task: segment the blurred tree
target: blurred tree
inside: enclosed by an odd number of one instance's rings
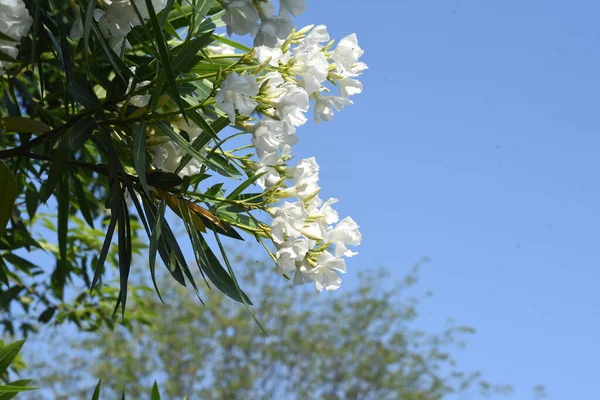
[[[417,299],[407,297],[404,292],[416,282],[420,263],[416,264],[408,276],[391,290],[383,289],[387,273],[383,269],[373,276],[363,275],[356,289],[328,296],[317,296],[312,291],[282,290],[277,277],[264,262],[252,262],[239,256],[236,263],[250,290],[257,300],[253,309],[270,336],[262,334],[258,325],[249,318],[246,309],[213,290],[203,296],[206,307],[200,304],[180,287],[165,280],[160,292],[167,303],[160,303],[152,290],[140,291],[131,307],[132,325],[99,330],[80,339],[70,339],[65,347],[65,335],[55,337],[63,354],[54,354],[52,362],[40,361],[30,375],[39,376],[39,387],[52,387],[52,396],[57,399],[88,398],[97,378],[102,378],[105,398],[116,398],[123,389],[132,398],[145,398],[153,381],[158,380],[165,398],[216,399],[394,399],[421,400],[440,399],[449,394],[480,390],[490,393],[511,391],[509,387],[496,387],[480,380],[480,373],[465,373],[460,370],[451,354],[454,349],[464,347],[464,337],[475,332],[472,328],[454,325],[439,333],[433,334],[416,329],[413,322],[417,316]]]

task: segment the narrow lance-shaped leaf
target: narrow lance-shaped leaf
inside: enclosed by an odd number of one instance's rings
[[[161,400],[161,398],[158,387],[156,380],[152,388],[151,396],[151,400]]]
[[[51,130],[51,128],[45,124],[43,122],[27,118],[16,116],[11,116],[0,119],[0,128],[13,132],[30,133],[47,132]]]
[[[94,390],[91,400],[99,400],[100,393],[102,385],[102,379],[99,379],[99,380]]]
[[[176,77],[173,70],[169,56],[166,42],[163,36],[161,27],[154,9],[154,5],[152,4],[152,0],[145,0],[146,5],[149,17],[155,36],[156,43],[159,55],[159,60],[164,69],[167,86],[173,99],[178,106],[185,118],[186,113],[184,104],[180,96],[177,88]]]
[[[3,375],[5,373],[12,362],[18,354],[23,346],[25,342],[24,340],[20,340],[9,344],[0,348],[0,375]]]
[[[170,125],[160,120],[157,124],[176,144],[208,167],[227,177],[232,177],[239,174],[239,171],[229,164],[220,165],[216,162],[205,157],[201,152],[197,150],[180,135],[173,130]]]
[[[217,133],[229,125],[229,118],[220,117],[211,124],[206,121],[199,112],[193,111],[193,112],[188,113],[188,118],[204,131],[194,140],[194,141],[191,145],[193,148],[199,151],[205,147],[209,143],[211,139],[217,139]],[[175,171],[175,173],[179,173],[187,164],[192,158],[191,154],[186,153],[182,158],[181,162]]]
[[[95,128],[95,120],[90,117],[86,117],[77,121],[69,131],[68,138],[68,142],[70,150],[76,151],[82,148],[91,136]]]
[[[146,133],[145,126],[142,122],[136,130],[134,141],[134,149],[133,154],[135,169],[138,174],[138,178],[141,185],[145,193],[149,196],[149,190],[147,181],[146,176],[146,161],[147,157],[146,150]]]
[[[0,160],[0,237],[2,237],[12,214],[17,194],[16,180],[12,172],[4,162]]]
[[[166,208],[166,200],[163,195],[163,197],[161,200],[156,218],[152,231],[150,239],[149,254],[149,260],[151,276],[155,289],[157,293],[162,300],[156,281],[155,267],[157,251],[158,250],[162,224]]]

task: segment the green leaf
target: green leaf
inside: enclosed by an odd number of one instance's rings
[[[94,219],[91,212],[86,194],[84,190],[81,182],[75,173],[73,176],[72,182],[74,187],[80,212],[89,226],[94,229]]]
[[[25,342],[24,340],[20,340],[7,345],[0,348],[0,375],[3,375],[8,369],[8,368],[20,351]]]
[[[112,192],[117,194],[112,194],[112,198],[108,199],[110,200],[109,208],[111,208],[111,220],[108,227],[103,245],[98,259],[96,263],[94,276],[91,285],[90,292],[93,290],[99,280],[102,273],[104,264],[111,244],[117,222],[121,209],[115,205],[122,200],[119,196],[118,182],[114,182],[111,188],[111,193],[108,194],[110,198]],[[120,194],[122,197],[122,192]]]
[[[214,41],[217,41],[226,44],[244,52],[248,52],[252,51],[252,49],[235,41],[223,36],[212,34],[211,37]]]
[[[134,74],[130,71],[126,64],[118,57],[109,45],[97,26],[92,22],[92,29],[94,33],[98,40],[98,42],[104,51],[118,76],[126,83],[128,82],[128,78],[133,78]],[[93,2],[93,0],[88,1]]]
[[[98,101],[94,92],[87,87],[75,81],[72,81],[67,84],[68,89],[73,97],[73,99],[83,106],[88,109],[94,109],[98,105]]]
[[[17,193],[16,181],[12,172],[4,162],[0,160],[0,237],[3,236],[7,225],[12,215]]]
[[[265,171],[259,174],[256,174],[250,177],[232,191],[227,197],[227,199],[235,199],[240,195],[241,195],[243,191],[255,182],[261,177],[265,175],[268,171]]]
[[[26,391],[36,390],[36,388],[9,385],[2,385],[4,386],[0,386],[0,393],[17,393],[21,392]]]
[[[156,282],[155,267],[157,251],[158,250],[161,231],[161,229],[166,209],[166,200],[164,195],[160,203],[157,216],[152,231],[150,239],[149,254],[149,260],[151,276],[155,289],[160,298],[160,293]]]
[[[203,131],[194,141],[191,145],[192,148],[199,151],[205,147],[212,139],[218,140],[217,133],[229,125],[229,119],[224,117],[219,118],[210,124],[205,120],[199,112],[194,111],[187,114],[188,116],[198,127],[200,127]],[[192,158],[192,154],[185,153],[178,167],[175,171],[175,173],[179,173]],[[206,158],[205,156],[201,155],[202,159]],[[239,175],[237,169],[235,175]]]
[[[2,61],[10,63],[16,62],[16,59],[7,54],[3,51],[0,50],[0,61]]]
[[[79,119],[69,131],[68,138],[68,142],[70,150],[76,151],[82,148],[91,136],[96,126],[94,118],[88,117],[84,117],[86,118]]]
[[[68,227],[70,203],[69,178],[68,175],[63,175],[61,182],[56,195],[58,205],[57,228],[59,251],[59,256],[56,270],[53,276],[61,289],[66,282],[66,277],[68,273],[67,253]]]
[[[57,310],[58,309],[54,307],[50,307],[43,311],[38,318],[38,321],[43,323],[47,323],[53,316]]]
[[[166,133],[169,138],[190,155],[202,162],[203,164],[212,169],[227,177],[232,177],[240,174],[238,170],[229,163],[224,164],[209,159],[189,143],[179,134],[174,131],[169,124],[162,121],[158,121],[157,126]],[[198,141],[194,141],[194,145]]]
[[[56,150],[48,172],[48,177],[45,183],[42,188],[40,201],[45,204],[54,191],[64,171],[65,164],[65,160],[67,153],[67,149],[61,146],[56,149]]]
[[[122,316],[124,317],[126,305],[128,285],[127,285],[131,267],[132,253],[131,230],[129,213],[127,205],[123,198],[121,198],[120,206],[121,210],[119,214],[118,225],[118,244],[120,288],[119,298],[117,305],[121,304]]]
[[[147,176],[147,181],[148,185],[163,189],[170,189],[176,187],[182,183],[183,179],[176,174],[170,172],[158,171],[151,171]]]
[[[198,52],[208,44],[211,40],[211,33],[209,32],[190,40],[172,50],[173,66],[173,73],[177,76],[182,73],[188,71],[193,64],[197,57]]]
[[[0,32],[0,40],[8,41],[18,43],[19,41],[4,33]]]
[[[94,390],[91,400],[99,400],[100,393],[102,384],[102,379],[99,379],[99,380]]]
[[[146,5],[150,21],[154,31],[159,57],[159,62],[162,64],[166,78],[166,82],[170,92],[170,95],[178,106],[185,118],[186,113],[184,104],[177,90],[176,76],[174,73],[173,68],[169,56],[167,45],[164,38],[160,24],[157,17],[151,0],[145,0]]]
[[[229,297],[238,302],[252,304],[246,294],[237,290],[236,284],[232,278],[223,267],[206,242],[202,235],[198,235],[201,248],[200,254],[203,255],[199,266],[202,270],[215,286],[219,290]]]
[[[146,162],[147,158],[146,149],[146,133],[145,126],[142,122],[136,130],[134,141],[134,148],[133,154],[134,164],[138,177],[140,183],[145,193],[149,196],[149,190],[146,175]]]
[[[31,219],[35,216],[39,202],[39,193],[35,189],[30,187],[26,192],[25,199],[26,204],[26,208],[29,218]],[[1,232],[0,236],[2,236]]]
[[[221,10],[219,13],[214,14],[207,18],[202,22],[198,28],[199,32],[214,30],[225,25],[222,19],[223,15],[225,14],[225,10]]]
[[[51,130],[51,128],[42,122],[35,120],[27,118],[15,116],[11,116],[0,119],[0,128],[13,132],[28,133],[47,132]]]
[[[88,75],[91,75],[90,65],[89,58],[89,49],[90,35],[93,22],[93,15],[96,4],[96,1],[92,0],[86,0],[87,2],[85,9],[84,17],[82,18],[83,28],[84,50],[84,57]]]
[[[253,231],[260,228],[256,220],[256,219],[244,214],[240,213],[245,211],[235,206],[228,206],[226,207],[220,207],[215,210],[215,214],[220,218],[238,227],[243,229],[245,228],[250,231]]]
[[[151,400],[161,400],[161,398],[158,387],[157,382],[155,381],[152,388],[151,395]]]
[[[31,379],[23,379],[25,380],[20,380],[8,383],[9,386],[18,387],[23,387],[23,391],[28,390],[35,390],[35,388],[29,388],[25,387],[31,382]],[[10,400],[17,396],[18,392],[12,392],[10,393],[4,393],[0,394],[0,400]]]

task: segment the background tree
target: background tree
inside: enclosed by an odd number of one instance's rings
[[[142,290],[130,308],[133,316],[143,311],[144,317],[131,322],[130,328],[102,329],[92,334],[65,342],[66,335],[56,332],[55,339],[60,341],[62,354],[52,354],[50,362],[42,360],[30,375],[37,375],[40,387],[53,387],[51,399],[88,398],[95,384],[94,377],[102,378],[106,398],[116,398],[123,388],[133,398],[144,398],[156,378],[166,398],[239,399],[310,399],[440,399],[449,394],[481,390],[486,393],[508,392],[510,387],[493,387],[480,379],[480,374],[461,371],[451,353],[465,345],[464,339],[475,331],[468,327],[452,325],[442,332],[428,333],[414,327],[418,301],[406,292],[416,281],[421,263],[417,264],[403,282],[399,282],[389,290],[381,290],[387,273],[383,269],[375,276],[361,276],[359,285],[355,289],[334,297],[316,296],[313,291],[287,290],[273,274],[268,264],[237,256],[236,263],[252,294],[258,299],[253,310],[270,336],[265,336],[243,308],[215,291],[206,292],[203,306],[178,286],[165,282],[161,290],[165,303],[161,303],[151,290]]]

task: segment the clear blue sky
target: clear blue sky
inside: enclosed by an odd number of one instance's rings
[[[467,350],[456,355],[466,369],[481,369],[491,382],[514,384],[516,400],[532,398],[530,388],[538,382],[546,385],[549,399],[589,399],[597,394],[600,327],[599,255],[600,225],[599,147],[600,115],[600,4],[596,1],[357,1],[308,1],[308,12],[300,18],[300,24],[325,23],[334,39],[356,32],[370,69],[363,75],[364,93],[356,97],[354,106],[337,115],[331,123],[301,127],[296,152],[301,157],[315,155],[320,164],[323,197],[340,197],[340,214],[352,216],[361,226],[364,239],[359,256],[351,260],[345,278],[350,284],[357,269],[388,265],[399,279],[422,255],[433,258],[422,274],[420,288],[433,290],[435,297],[423,305],[421,326],[433,330],[443,327],[447,316],[478,329]]]

